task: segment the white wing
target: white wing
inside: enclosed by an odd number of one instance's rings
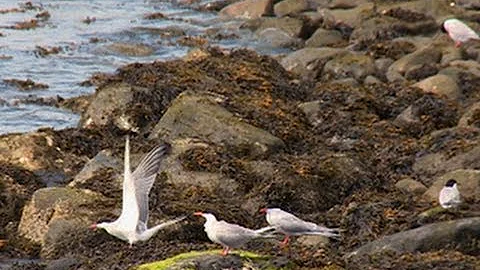
[[[134,184],[136,201],[139,209],[139,222],[144,224],[145,226],[147,225],[149,208],[148,201],[148,196],[154,182],[160,166],[160,162],[166,154],[168,150],[168,145],[162,145],[156,147],[152,150],[145,156],[132,174],[131,177]]]
[[[127,135],[125,146],[124,169],[124,176],[122,198],[122,211],[120,216],[116,222],[120,224],[123,229],[132,231],[135,230],[139,219],[139,209],[137,201],[135,195],[135,186],[132,177],[130,169],[130,157],[129,142],[129,138]]]

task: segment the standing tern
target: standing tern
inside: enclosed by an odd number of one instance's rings
[[[207,220],[204,224],[204,229],[207,234],[208,238],[213,242],[223,246],[222,256],[226,256],[231,248],[237,248],[245,244],[249,241],[255,238],[269,238],[273,236],[270,234],[263,234],[273,230],[274,228],[270,226],[266,227],[256,230],[249,229],[236,224],[232,224],[222,220],[219,222],[213,214],[200,212],[195,212],[194,215],[203,217]]]
[[[305,221],[297,217],[292,214],[282,210],[278,208],[263,208],[259,212],[266,214],[266,219],[269,225],[275,228],[278,232],[283,233],[285,237],[281,244],[283,246],[287,245],[289,241],[290,236],[305,235],[320,235],[337,238],[340,237],[339,233],[340,229],[329,228],[315,224],[315,223]]]
[[[456,47],[460,47],[462,43],[463,43],[471,39],[479,39],[479,37],[477,33],[464,23],[461,21],[457,19],[453,18],[454,19],[448,19],[443,22],[442,27],[442,31],[447,33],[454,42]]]
[[[442,208],[446,209],[458,206],[461,202],[460,193],[458,189],[457,188],[457,183],[454,179],[450,179],[446,182],[445,186],[442,189],[439,194],[439,202]]]
[[[161,229],[185,219],[186,217],[177,218],[160,224],[148,229],[147,226],[149,207],[148,202],[148,196],[157,175],[161,161],[168,151],[168,145],[157,146],[146,155],[141,161],[134,172],[132,173],[130,169],[130,159],[129,138],[127,135],[125,147],[124,174],[122,198],[122,211],[118,219],[112,222],[104,222],[91,225],[90,229],[104,229],[110,234],[129,243],[131,248],[133,243],[140,241],[145,241],[149,239]]]

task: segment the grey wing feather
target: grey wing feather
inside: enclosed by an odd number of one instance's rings
[[[338,236],[336,233],[339,231],[337,229],[333,229],[318,225],[314,223],[305,221],[292,215],[290,216],[284,217],[280,226],[282,230],[286,231],[293,235],[296,234],[323,234],[327,236]]]
[[[257,235],[254,231],[235,224],[231,224],[224,221],[220,221],[217,225],[215,229],[216,229],[216,235],[218,240],[222,243],[230,247],[236,247],[240,246],[244,244],[253,238]]]
[[[166,154],[168,150],[168,145],[162,145],[157,147],[152,150],[145,156],[132,174],[133,182],[134,180],[136,198],[138,203],[139,209],[139,221],[146,224],[148,219],[148,213],[149,209],[148,202],[148,195],[152,187],[154,182],[160,166],[160,162]]]

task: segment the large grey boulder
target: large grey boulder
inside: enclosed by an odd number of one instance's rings
[[[203,94],[197,94],[187,91],[177,97],[154,128],[150,135],[150,139],[160,138],[164,140],[171,141],[181,138],[199,138],[208,142],[219,144],[243,147],[247,147],[253,155],[262,155],[273,152],[280,148],[284,147],[283,141],[264,130],[245,123],[242,119],[236,116],[218,104],[216,97]]]
[[[457,99],[461,94],[460,89],[454,79],[447,75],[442,74],[438,74],[427,78],[413,85],[419,88],[423,91],[427,93],[434,93],[441,96],[444,96],[449,99]]]
[[[424,194],[425,198],[431,201],[438,201],[438,194],[445,184],[449,179],[454,179],[457,181],[459,190],[463,199],[468,200],[480,201],[480,170],[470,170],[461,169],[449,172],[437,178],[433,184],[430,187]]]
[[[462,245],[467,245],[480,240],[480,217],[475,217],[430,224],[414,229],[386,236],[362,246],[355,251],[348,254],[347,257],[350,258],[359,257],[365,255],[369,255],[381,252],[396,252],[401,253],[424,252],[443,249],[447,247],[456,247],[461,249]]]
[[[44,188],[37,190],[24,208],[18,229],[18,233],[36,244],[47,245],[71,229],[83,226],[86,227],[104,214],[106,206],[111,207],[113,202],[102,195],[92,191],[84,189],[66,188]]]
[[[441,60],[442,54],[440,50],[432,46],[428,46],[418,50],[403,57],[394,62],[388,69],[386,75],[387,79],[391,82],[397,80],[402,79],[404,74],[411,68],[425,63],[437,63]]]
[[[104,173],[108,173],[114,175],[113,179],[118,180],[116,184],[121,189],[122,181],[121,176],[123,172],[123,163],[121,159],[112,155],[112,151],[108,150],[102,150],[93,158],[86,163],[82,169],[67,186],[72,187],[80,187],[86,185],[91,179],[100,175]]]
[[[375,67],[374,60],[370,56],[359,54],[348,53],[334,58],[326,63],[323,71],[323,75],[329,75],[336,79],[349,78],[353,78],[359,81],[363,81],[364,78],[369,75],[373,75],[375,72]]]
[[[62,154],[56,146],[55,144],[54,137],[45,132],[30,132],[32,133],[18,134],[14,134],[4,135],[0,137],[0,162],[8,163],[31,171],[52,170],[50,171],[59,170],[62,168],[62,164],[55,161],[61,158]]]
[[[136,117],[131,114],[129,110],[134,104],[134,97],[137,92],[141,92],[147,95],[152,91],[145,88],[135,87],[125,83],[113,83],[102,87],[97,90],[93,98],[86,111],[82,116],[80,123],[80,127],[104,126],[108,124],[114,124],[119,128],[125,130],[138,131],[140,127]]]
[[[166,176],[166,182],[175,186],[179,186],[183,187],[187,186],[192,187],[192,186],[204,188],[208,190],[213,191],[217,189],[226,192],[226,194],[232,194],[237,189],[238,185],[235,181],[221,174],[217,173],[202,171],[196,171],[185,169],[179,157],[187,151],[194,148],[207,148],[209,145],[196,139],[190,138],[186,138],[184,139],[178,139],[171,142],[171,150],[168,156],[162,160],[159,170],[162,174]]]
[[[412,168],[416,174],[426,176],[434,179],[437,177],[446,173],[462,169],[476,169],[480,161],[480,146],[477,145],[453,152],[449,151],[442,151],[442,149],[431,151],[418,156],[415,160]],[[460,136],[457,134],[465,134],[461,132],[463,131],[456,128],[449,128],[432,132],[429,136],[434,143],[444,141],[447,136],[452,136],[451,138],[455,138],[454,136]],[[451,142],[444,142],[446,145],[454,143],[453,141]],[[472,132],[478,132],[474,128]]]

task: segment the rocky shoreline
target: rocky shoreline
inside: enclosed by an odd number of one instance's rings
[[[241,253],[225,257],[204,253],[186,256],[188,261],[164,269],[180,269],[192,265],[198,269],[347,269],[474,269],[480,267],[480,171],[478,166],[480,159],[480,86],[479,41],[472,40],[457,48],[446,34],[440,33],[440,25],[445,18],[458,17],[479,32],[480,11],[473,1],[417,1],[268,0],[246,1],[178,2],[200,10],[218,11],[225,20],[238,19],[261,40],[273,46],[296,49],[286,55],[272,57],[260,55],[248,49],[228,50],[201,44],[182,59],[125,65],[112,74],[95,74],[89,82],[97,86],[95,94],[66,100],[60,99],[55,104],[81,113],[81,120],[77,128],[61,130],[44,129],[29,133],[0,135],[0,239],[8,240],[0,250],[0,258],[35,258],[41,262],[15,263],[10,269],[125,269],[170,258],[183,253],[215,249],[204,233],[201,221],[192,217],[129,249],[127,244],[103,232],[88,231],[88,225],[101,219],[114,220],[121,208],[121,181],[124,139],[130,133],[134,167],[143,154],[159,143],[168,142],[172,147],[150,194],[151,223],[199,211],[212,211],[217,217],[249,227],[260,228],[266,221],[257,211],[264,206],[280,207],[308,220],[344,230],[341,241],[329,241],[321,237],[297,237],[287,251],[272,243],[256,241],[244,247],[263,256]],[[438,208],[437,194],[450,177],[457,181],[464,200],[459,210],[447,211]]]

